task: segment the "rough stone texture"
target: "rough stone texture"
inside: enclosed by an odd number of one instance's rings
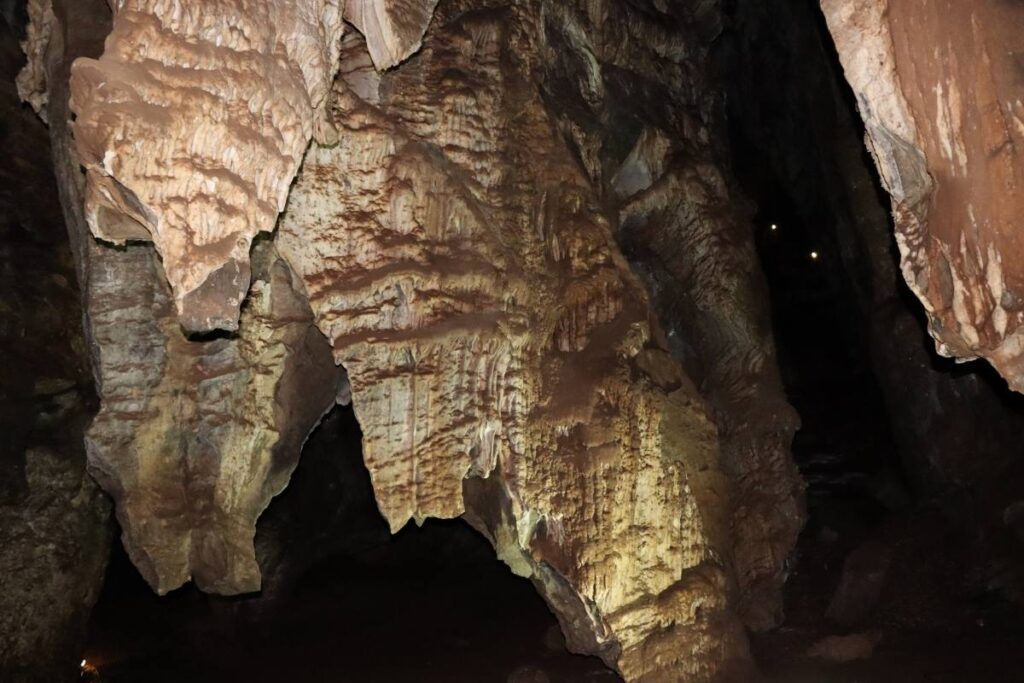
[[[341,377],[321,336],[312,325],[307,305],[292,292],[289,273],[268,244],[254,251],[254,283],[240,319],[246,324],[237,334],[190,341],[181,331],[155,251],[150,245],[107,246],[91,238],[83,212],[84,179],[79,172],[68,127],[57,124],[68,120],[67,70],[72,59],[94,47],[105,33],[101,22],[84,20],[101,14],[99,9],[74,6],[74,22],[66,22],[70,6],[55,2],[58,31],[50,45],[50,116],[58,178],[83,288],[89,344],[102,407],[87,435],[90,471],[114,498],[126,550],[155,590],[165,593],[192,578],[205,590],[231,594],[260,588],[253,547],[256,518],[273,496],[285,486],[307,433],[333,404]]]
[[[730,87],[730,119],[750,147],[742,152],[750,167],[771,177],[748,181],[763,185],[762,196],[782,188],[800,220],[813,231],[815,240],[830,263],[829,274],[835,288],[850,292],[843,324],[833,332],[864,349],[881,390],[900,465],[915,500],[924,504],[938,500],[985,583],[1007,556],[1016,552],[1002,527],[1002,510],[1017,497],[1024,466],[1019,443],[1024,424],[1023,403],[1003,387],[991,369],[976,365],[958,368],[936,356],[925,329],[923,312],[902,282],[888,208],[863,142],[863,135],[826,28],[816,29],[817,8],[808,4],[741,0],[734,11],[733,47],[721,53],[733,62],[725,67]]]
[[[302,438],[335,396],[340,380],[277,251],[288,261],[320,327],[348,374],[379,507],[394,530],[413,518],[466,516],[515,571],[532,579],[558,614],[573,649],[600,654],[630,681],[704,680],[749,671],[734,595],[749,624],[763,627],[777,619],[779,585],[802,517],[800,484],[784,452],[797,422],[781,394],[743,202],[720,161],[721,113],[702,66],[717,29],[715,5],[452,0],[433,11],[433,3],[348,3],[348,17],[366,34],[347,33],[333,94],[307,87],[331,71],[316,65],[330,53],[332,23],[296,42],[286,18],[314,4],[218,3],[202,15],[157,0],[120,3],[103,59],[78,62],[73,82],[76,142],[89,173],[84,189],[64,126],[54,126],[62,188],[76,246],[103,409],[89,435],[92,469],[115,498],[131,558],[160,592],[193,577],[205,589],[229,593],[259,586],[251,549],[254,518],[287,478]],[[249,241],[272,224],[302,146],[316,127],[322,134],[307,156],[275,241],[254,252],[256,279],[234,334],[188,339],[179,328],[231,327],[248,281]],[[229,50],[248,34],[217,34],[244,4],[252,34],[280,43],[277,53]],[[49,72],[51,121],[68,121],[65,73]],[[615,242],[622,241],[657,297],[653,307]],[[245,93],[255,93],[275,113],[256,121]],[[88,230],[106,239],[156,241],[116,249],[91,240]],[[226,169],[236,174],[224,188],[207,184]],[[313,63],[296,59],[295,46],[312,45]],[[245,79],[266,70],[265,84]],[[300,62],[317,77],[297,76]]]
[[[72,67],[72,109],[77,115],[73,130],[80,160],[87,170],[86,216],[93,235],[120,245],[129,240],[152,240],[162,259],[182,324],[189,330],[237,329],[240,305],[250,285],[249,250],[256,234],[272,230],[315,126],[323,140],[328,134],[318,122],[333,77],[343,24],[338,0],[301,0],[292,3],[267,0],[219,0],[194,7],[179,0],[119,0],[115,5],[114,26],[99,60],[82,59]]]
[[[273,496],[283,489],[297,461],[302,442],[324,412],[334,404],[338,374],[321,336],[312,325],[306,304],[291,290],[290,273],[271,251],[254,254],[254,281],[242,312],[238,337],[190,342],[179,330],[164,281],[150,247],[138,246],[117,253],[103,246],[101,259],[108,267],[92,272],[89,306],[103,405],[87,435],[91,472],[115,500],[125,545],[134,563],[160,594],[193,579],[203,590],[229,594],[258,590],[261,585],[253,548],[256,519]],[[150,285],[128,292],[124,286],[129,274]]]
[[[886,0],[822,0],[822,7],[867,129],[867,140],[884,185],[891,196],[904,278],[927,309],[931,333],[941,354],[962,359],[982,357],[990,361],[1016,391],[1024,390],[1024,261],[1017,233],[1024,203],[1021,180],[1024,175],[1024,102],[1020,98],[1020,54],[1024,47],[1024,6],[1010,2],[965,3],[948,0],[893,2]]]
[[[44,54],[49,42],[49,33],[52,23],[52,6],[50,0],[28,0],[26,7],[29,19],[25,38],[21,43],[21,47],[27,58],[26,64],[16,77],[17,92],[21,100],[31,105],[41,118],[46,122],[47,87]]]
[[[778,372],[764,282],[755,253],[751,231],[752,207],[737,189],[729,170],[720,85],[710,67],[709,47],[719,34],[720,11],[715,3],[667,3],[659,10],[643,12],[626,3],[598,3],[576,12],[570,4],[550,11],[544,99],[557,114],[560,128],[602,196],[603,209],[614,218],[615,235],[630,262],[645,280],[668,334],[669,347],[704,396],[721,438],[722,467],[737,488],[731,522],[733,558],[740,591],[738,608],[747,626],[756,629],[770,628],[781,620],[781,588],[786,576],[785,564],[803,524],[803,484],[788,451],[799,420],[786,400]]]
[[[347,0],[345,4],[345,19],[358,29],[366,38],[366,46],[375,67],[379,70],[385,70],[395,66],[420,49],[422,37],[429,24],[438,0]]]
[[[22,59],[15,36],[0,21],[0,147],[5,151],[0,160],[0,288],[5,293],[0,301],[0,389],[0,681],[7,683],[47,683],[77,679],[87,618],[99,592],[112,534],[110,503],[87,474],[83,434],[96,405],[81,326],[81,308],[72,259],[55,187],[45,127],[18,99],[13,79]]]
[[[317,320],[351,379],[353,402],[364,436],[364,456],[382,512],[395,530],[411,519],[467,515],[514,571],[532,579],[557,613],[573,649],[599,654],[631,681],[709,679],[744,657],[743,639],[729,608],[728,479],[719,471],[717,439],[697,391],[668,353],[643,291],[620,256],[593,186],[560,134],[535,86],[545,17],[561,8],[540,1],[482,9],[474,4],[451,2],[441,6],[418,56],[393,73],[373,74],[358,35],[346,36],[332,112],[340,143],[310,149],[280,227],[278,247],[302,280]]]

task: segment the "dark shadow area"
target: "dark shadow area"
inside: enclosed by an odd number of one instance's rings
[[[1024,537],[1014,517],[1024,466],[1019,445],[1024,403],[990,368],[979,363],[963,365],[938,357],[926,332],[923,308],[901,279],[887,198],[863,143],[863,128],[816,0],[765,3],[752,0],[727,1],[727,27],[719,46],[722,74],[726,80],[733,167],[743,189],[759,204],[755,241],[770,290],[775,338],[788,396],[803,422],[793,442],[793,453],[807,484],[808,521],[795,555],[785,597],[786,620],[778,630],[753,636],[752,651],[769,680],[790,683],[856,681],[1019,681],[1024,667],[1021,577]]]
[[[461,520],[428,520],[420,529],[411,524],[392,537],[377,510],[359,449],[359,431],[350,407],[334,410],[309,440],[289,488],[275,500],[261,519],[256,542],[265,579],[262,595],[227,598],[205,595],[190,585],[161,598],[149,589],[117,543],[100,600],[93,613],[86,659],[104,683],[131,683],[255,681],[334,682],[453,682],[538,683],[548,681],[576,683],[620,680],[597,659],[568,654],[555,618],[527,580],[514,576],[495,556],[486,540]]]

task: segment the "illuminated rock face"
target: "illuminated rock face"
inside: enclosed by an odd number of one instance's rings
[[[1019,56],[1024,48],[1024,5],[1008,2],[968,3],[951,0],[898,2],[883,0],[821,0],[847,78],[856,95],[867,130],[867,141],[892,202],[904,278],[925,306],[939,353],[961,359],[986,358],[1018,392],[1024,390],[1024,252],[1018,234],[1024,209],[1024,103],[1021,99]]]
[[[334,400],[346,369],[379,507],[393,529],[429,517],[463,517],[488,537],[513,571],[532,580],[559,616],[572,648],[598,654],[631,681],[706,680],[745,671],[747,656],[738,610],[754,626],[774,620],[784,562],[801,522],[800,486],[785,451],[796,422],[779,386],[749,234],[717,159],[714,96],[697,66],[715,23],[683,6],[642,13],[624,4],[535,0],[484,6],[476,1],[347,3],[343,14],[360,30],[340,38],[339,10],[330,2],[220,2],[198,14],[175,2],[120,2],[103,58],[77,62],[71,82],[75,143],[88,174],[83,188],[64,125],[54,128],[72,233],[78,252],[102,409],[88,436],[92,471],[114,497],[130,555],[154,588],[164,592],[193,577],[203,589],[232,594],[259,587],[251,540],[257,515],[287,480],[305,435]],[[51,121],[68,121],[66,73],[48,73]],[[271,229],[309,137],[314,137],[273,240],[248,247],[256,233]],[[178,324],[194,331],[237,327],[236,333],[187,338]],[[115,250],[88,233],[114,241],[153,240]],[[67,0],[56,0],[57,25],[67,14]],[[619,243],[644,275],[635,277]],[[340,67],[330,91],[320,87]]]
[[[191,341],[181,331],[168,285],[152,245],[131,245],[117,250],[91,238],[86,219],[88,185],[80,174],[69,127],[68,75],[72,58],[97,51],[105,31],[102,0],[54,3],[54,56],[49,65],[51,138],[61,197],[83,288],[86,329],[101,408],[86,436],[90,471],[115,501],[126,550],[149,583],[162,594],[193,578],[204,590],[230,594],[258,590],[260,583],[252,544],[256,519],[273,495],[285,487],[305,436],[332,404],[342,375],[332,362],[327,345],[312,324],[308,305],[293,292],[290,274],[268,243],[254,250],[254,282],[241,314],[242,326],[237,334]]]
[[[337,0],[217,0],[196,5],[178,0],[120,0],[114,4],[114,26],[99,60],[80,59],[72,68],[72,109],[76,115],[74,131],[79,157],[87,170],[86,215],[93,234],[107,241],[152,240],[161,256],[181,321],[188,330],[236,329],[240,306],[250,285],[249,252],[253,237],[272,229],[311,136],[332,80],[343,23]]]
[[[531,578],[555,609],[574,648],[600,654],[630,680],[663,680],[685,674],[703,679],[719,671],[726,657],[742,658],[742,637],[728,607],[727,524],[729,485],[719,468],[717,436],[695,388],[667,352],[645,294],[619,254],[592,187],[529,81],[537,76],[509,45],[529,46],[527,30],[543,5],[521,4],[502,13],[478,14],[451,2],[442,8],[415,61],[379,78],[368,71],[360,38],[347,38],[331,121],[340,131],[338,145],[310,149],[280,227],[278,248],[302,280],[319,325],[348,373],[368,466],[381,511],[396,531],[413,518],[465,516],[494,542],[498,555],[517,573]]]

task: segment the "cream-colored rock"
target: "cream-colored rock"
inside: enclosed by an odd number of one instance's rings
[[[466,515],[516,573],[530,577],[556,611],[573,648],[599,654],[631,681],[706,680],[744,653],[744,639],[729,608],[728,482],[719,470],[716,432],[695,389],[664,349],[646,295],[619,253],[590,185],[535,91],[528,88],[531,31],[544,3],[519,3],[505,15],[470,12],[454,1],[442,7],[417,59],[381,76],[373,103],[363,98],[362,39],[347,36],[331,121],[340,133],[336,147],[311,147],[282,219],[276,245],[300,277],[318,323],[348,373],[364,440],[364,455],[381,511],[395,530],[412,520]]]
[[[81,59],[72,67],[72,109],[76,115],[74,130],[79,156],[89,175],[85,211],[93,234],[118,245],[133,240],[152,240],[161,257],[181,322],[188,330],[237,329],[239,309],[250,284],[249,249],[255,235],[272,230],[313,131],[329,136],[319,123],[336,67],[338,43],[343,29],[341,0],[212,0],[199,5],[178,0],[120,0],[115,3],[114,27],[99,60]]]
[[[821,0],[847,79],[853,88],[867,131],[867,141],[892,202],[904,278],[924,305],[939,353],[961,359],[987,358],[1017,392],[1024,390],[1024,251],[1018,235],[1024,210],[1024,115],[1018,55],[1024,50],[1024,7],[1018,3],[904,2],[886,0]]]
[[[346,0],[344,17],[364,35],[367,49],[377,69],[384,70],[396,66],[418,50],[438,0]]]

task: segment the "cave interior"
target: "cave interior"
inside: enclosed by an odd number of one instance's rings
[[[483,43],[489,22],[523,23],[509,39],[543,75],[540,82],[487,83],[462,65],[436,67],[468,101],[499,86],[544,110],[548,124],[493,122],[515,140],[549,129],[598,197],[592,210],[609,230],[645,293],[626,291],[660,318],[672,355],[719,431],[724,454],[758,418],[732,411],[754,376],[714,370],[734,338],[772,348],[765,356],[783,405],[760,445],[781,439],[785,464],[799,471],[793,541],[764,521],[762,533],[783,537],[776,575],[777,606],[741,613],[738,631],[749,666],[720,673],[657,667],[661,644],[640,650],[640,665],[613,650],[578,644],[577,623],[536,569],[525,579],[482,509],[505,502],[483,484],[462,483],[469,513],[391,517],[382,501],[381,436],[396,423],[369,426],[373,363],[392,356],[359,349],[339,385],[346,394],[324,412],[304,386],[238,400],[315,413],[310,433],[289,434],[294,469],[258,516],[253,544],[261,582],[257,591],[222,590],[191,566],[193,582],[159,589],[126,540],[146,523],[108,484],[108,466],[93,463],[96,436],[82,437],[108,400],[94,350],[108,343],[93,302],[83,308],[91,249],[133,251],[72,230],[61,184],[51,101],[49,128],[23,100],[14,82],[26,64],[25,44],[35,0],[0,2],[0,141],[1,350],[0,590],[0,680],[5,682],[322,681],[558,683],[717,680],[835,683],[850,681],[1024,681],[1024,399],[985,358],[959,364],[936,353],[925,308],[903,278],[888,190],[865,141],[864,101],[848,82],[822,7],[840,0],[619,0],[565,4],[624,17],[654,44],[678,29],[693,82],[661,86],[658,75],[624,72],[625,57],[605,45],[588,53],[598,67],[598,95],[581,88],[580,33],[559,29],[558,2],[440,0],[420,51],[375,78],[368,59],[339,76],[355,92],[373,78],[384,120],[401,120],[404,87],[435,76],[427,62],[450,59],[460,31]],[[678,177],[710,163],[729,190],[728,201],[712,206],[689,185],[608,172],[629,153],[643,158],[632,172]],[[697,292],[738,251],[740,282],[756,300],[709,311],[720,300]],[[640,133],[685,105],[706,122],[691,141],[667,141]],[[712,235],[693,242],[673,236],[664,206],[700,205]],[[354,120],[335,135],[385,125],[343,96],[335,109]],[[240,331],[177,331],[183,344],[228,344],[242,338]],[[90,3],[63,5],[63,22],[109,26],[111,16],[88,17]],[[482,178],[490,156],[477,163],[438,142],[437,148]],[[256,258],[276,236],[254,238],[252,272],[278,273]],[[415,174],[441,151],[409,163],[407,192],[423,192]],[[758,490],[763,484],[741,466],[725,465],[726,473]],[[706,263],[668,254],[677,238],[687,254],[707,248]],[[509,166],[533,164],[528,151],[496,157]],[[535,4],[554,28],[528,25]],[[547,32],[538,48],[516,32]],[[59,75],[58,57],[51,43],[44,61]],[[86,461],[117,507],[85,475]],[[330,332],[336,363],[346,337]],[[168,251],[156,271],[175,278]],[[421,2],[394,3],[411,18]],[[557,552],[541,563],[561,572]],[[341,59],[351,59],[348,26]],[[427,411],[462,411],[440,402]],[[217,3],[271,7],[277,2]],[[1024,208],[1012,189],[1006,203]],[[486,136],[470,125],[459,134]],[[76,122],[93,121],[82,108]]]

